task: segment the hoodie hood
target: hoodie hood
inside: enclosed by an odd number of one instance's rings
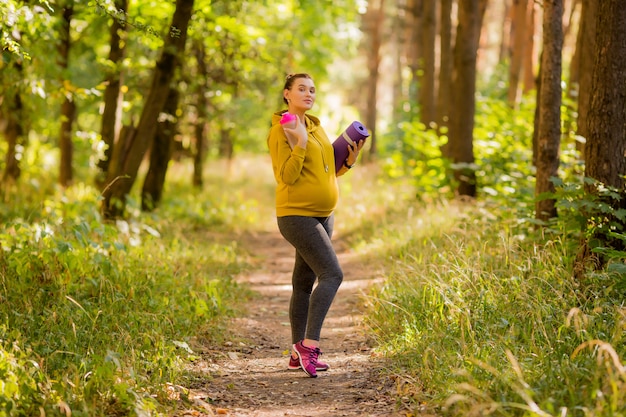
[[[310,115],[305,113],[305,120],[307,131],[308,133],[315,132],[320,126],[320,119],[315,116]],[[283,114],[287,112],[287,110],[283,110],[277,112],[272,115],[272,126],[278,125],[280,124],[280,120]]]

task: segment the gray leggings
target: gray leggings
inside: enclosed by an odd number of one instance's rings
[[[296,343],[306,338],[319,341],[322,326],[325,318],[343,278],[343,274],[331,242],[334,220],[334,215],[322,218],[299,216],[292,216],[278,217],[277,221],[279,229],[282,235],[296,250],[295,262],[292,278],[292,284],[293,290],[289,308],[292,336],[292,343]],[[317,279],[319,284],[312,290]]]

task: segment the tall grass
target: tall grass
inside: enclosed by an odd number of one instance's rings
[[[573,263],[582,233],[593,234],[594,230],[588,230],[587,217],[593,213],[597,232],[624,241],[621,229],[608,221],[624,217],[601,202],[581,193],[584,167],[576,148],[573,112],[569,106],[563,106],[563,131],[556,198],[561,217],[537,230],[534,218],[534,168],[532,162],[532,139],[535,99],[527,96],[515,111],[501,99],[503,90],[495,85],[483,88],[477,98],[474,138],[475,169],[479,202],[453,203],[454,184],[449,181],[449,166],[441,161],[440,145],[446,141],[414,119],[399,125],[397,138],[387,138],[389,157],[383,162],[387,177],[411,180],[414,198],[399,198],[382,213],[364,219],[352,236],[353,244],[365,251],[368,259],[376,259],[386,281],[365,297],[369,308],[367,323],[380,346],[378,350],[392,361],[391,372],[398,380],[398,400],[415,410],[453,416],[624,416],[626,407],[626,375],[624,366],[626,318],[624,299],[626,254],[603,247],[592,249],[612,260],[605,272],[588,273],[583,283],[574,279]],[[619,199],[619,193],[608,191],[612,198]]]
[[[392,246],[386,282],[368,295],[369,313],[367,322],[380,345],[379,350],[393,361],[391,372],[397,376],[399,399],[418,412],[426,410],[452,416],[621,416],[626,408],[626,372],[622,361],[626,350],[623,341],[626,319],[622,296],[606,283],[624,281],[619,275],[598,274],[591,278],[594,296],[584,295],[571,273],[575,246],[562,234],[535,236],[534,231],[503,208],[478,203],[467,205],[452,204],[437,211],[431,208],[410,219],[413,229],[406,229],[406,219],[395,218],[403,231],[400,245]]]
[[[60,415],[84,416],[145,415],[165,415],[180,403],[170,387],[184,385],[188,377],[184,369],[200,356],[195,350],[197,342],[218,344],[224,336],[224,320],[236,312],[250,294],[232,278],[247,267],[246,256],[238,245],[237,236],[241,230],[255,228],[261,212],[253,192],[263,186],[265,177],[249,177],[247,186],[236,176],[224,179],[223,166],[217,165],[207,175],[208,183],[200,193],[186,185],[191,178],[186,167],[175,165],[170,173],[166,202],[154,213],[141,213],[135,200],[129,200],[130,217],[125,221],[103,222],[98,213],[98,192],[84,183],[49,195],[42,199],[28,199],[28,191],[16,197],[18,204],[4,206],[2,214],[4,221],[0,229],[0,409],[1,416]],[[227,184],[236,184],[238,191],[229,188]],[[54,184],[45,186],[55,191]]]
[[[224,321],[251,295],[232,278],[249,266],[237,237],[247,231],[274,229],[273,182],[267,158],[239,158],[234,164],[214,163],[205,177],[206,184],[200,192],[189,185],[190,169],[187,164],[172,164],[162,204],[154,213],[140,213],[137,200],[129,200],[130,219],[114,223],[103,222],[98,213],[98,192],[83,183],[63,191],[50,184],[25,184],[15,203],[0,207],[0,381],[0,415],[69,415],[77,416],[166,415],[182,401],[172,387],[190,384],[195,376],[186,370],[198,357],[196,343],[219,343],[224,336]],[[624,278],[617,268],[589,275],[584,287],[571,276],[577,242],[569,227],[558,222],[540,232],[507,205],[415,200],[415,185],[405,178],[383,179],[375,164],[363,164],[340,179],[341,198],[337,213],[337,237],[361,256],[385,281],[363,297],[368,310],[366,322],[382,353],[389,359],[389,372],[397,382],[398,401],[415,410],[453,416],[622,416],[626,407],[626,376],[624,367],[626,312],[623,303]],[[29,193],[30,185],[47,193]]]

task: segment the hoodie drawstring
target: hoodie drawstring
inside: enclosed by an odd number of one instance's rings
[[[315,135],[313,131],[311,131],[311,135],[314,140],[315,138],[315,140],[319,146],[321,151],[322,159],[324,166],[325,172],[328,173],[329,167],[326,161],[324,153],[324,148],[320,141]]]

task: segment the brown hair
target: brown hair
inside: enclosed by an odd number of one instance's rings
[[[292,87],[295,80],[301,78],[312,79],[312,78],[309,74],[305,73],[297,73],[293,74],[290,74],[286,76],[285,84],[284,86],[284,90],[290,90]],[[283,97],[284,104],[288,104],[288,103],[287,99]]]

